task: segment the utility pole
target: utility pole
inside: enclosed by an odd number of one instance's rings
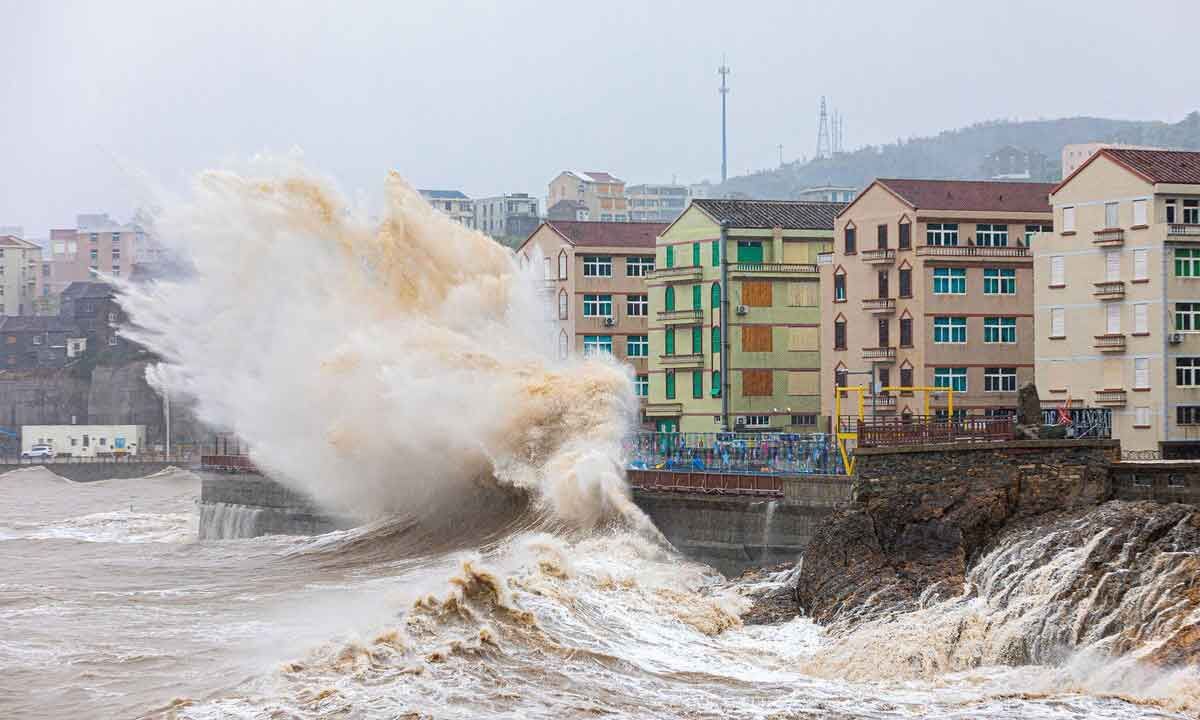
[[[820,114],[817,144],[815,156],[816,159],[823,159],[831,157],[831,143],[827,109],[826,98],[822,95],[820,106]]]
[[[723,56],[721,65],[718,70],[718,74],[721,76],[721,85],[719,91],[721,98],[721,120],[722,124],[721,135],[722,152],[721,173],[721,182],[725,183],[727,179],[727,143],[726,120],[726,111],[727,97],[729,90],[727,83],[727,75],[731,72],[725,61],[725,57]]]

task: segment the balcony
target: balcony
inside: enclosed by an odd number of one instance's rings
[[[896,348],[894,347],[875,347],[862,349],[862,358],[867,361],[878,363],[891,363],[895,362],[896,356]]]
[[[769,276],[775,276],[794,277],[800,275],[814,275],[818,273],[818,268],[816,264],[800,263],[762,263],[738,262],[731,265],[730,272],[736,275]]]
[[[1094,231],[1093,244],[1097,246],[1116,246],[1123,245],[1124,241],[1124,230],[1119,228],[1107,228]]]
[[[877,395],[873,396],[868,396],[864,397],[864,408],[870,409],[874,412],[895,412],[897,404],[897,399],[895,395]]]
[[[662,366],[670,368],[703,368],[705,355],[701,354],[688,354],[686,355],[660,355],[660,362]]]
[[[660,268],[656,269],[647,275],[647,278],[653,280],[660,280],[666,282],[682,282],[697,281],[702,278],[703,270],[702,266],[696,265],[668,268]]]
[[[895,306],[896,302],[894,298],[864,298],[862,302],[862,307],[863,311],[879,315],[895,313]]]
[[[703,311],[700,309],[688,309],[686,310],[661,311],[657,314],[659,321],[665,324],[696,324],[701,322]]]
[[[1105,334],[1095,336],[1094,348],[1104,353],[1123,353],[1126,349],[1126,336],[1123,334]]]
[[[962,246],[935,246],[925,245],[916,247],[916,255],[943,258],[1032,258],[1032,254],[1029,248],[1018,246],[976,246],[972,245]]]
[[[1173,236],[1192,237],[1200,240],[1200,224],[1196,224],[1192,223],[1184,224],[1173,223],[1168,225],[1167,230],[1167,236]]]
[[[1106,407],[1122,407],[1126,405],[1126,391],[1123,389],[1104,389],[1095,391],[1095,401],[1096,405]]]
[[[1097,299],[1104,300],[1122,300],[1125,296],[1125,283],[1122,281],[1107,281],[1094,283],[1094,295]]]
[[[649,417],[679,417],[682,413],[682,403],[648,403],[645,407],[645,414]]]
[[[872,264],[889,264],[894,263],[896,254],[895,249],[877,249],[873,250],[865,250],[860,253],[860,257],[864,262]]]

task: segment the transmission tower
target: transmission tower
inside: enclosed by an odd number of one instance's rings
[[[820,106],[820,117],[816,151],[815,156],[816,159],[823,159],[831,157],[832,153],[828,115],[826,102],[826,98],[822,95]]]
[[[721,98],[721,182],[725,183],[727,179],[727,151],[726,128],[726,107],[727,95],[729,91],[726,80],[730,70],[726,63],[723,55],[721,67],[718,68],[718,73],[721,77],[721,84],[719,91]]]

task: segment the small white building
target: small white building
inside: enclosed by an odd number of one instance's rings
[[[145,445],[146,429],[145,425],[24,425],[21,432],[21,451],[28,452],[34,445],[43,444],[51,446],[58,457],[100,457],[137,455]]]

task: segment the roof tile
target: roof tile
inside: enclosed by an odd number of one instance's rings
[[[719,223],[727,223],[729,227],[762,229],[766,228],[832,230],[834,226],[834,219],[847,203],[798,201],[710,199],[695,199],[691,201]]]
[[[578,247],[631,247],[654,248],[657,236],[667,227],[667,223],[629,222],[601,222],[554,220],[547,220],[546,223]]]
[[[1172,150],[1153,150],[1110,148],[1104,148],[1100,152],[1111,157],[1115,160],[1147,178],[1151,183],[1200,184],[1200,152]]]
[[[1051,183],[907,179],[880,179],[876,180],[918,210],[1050,213],[1049,196],[1056,185]]]

